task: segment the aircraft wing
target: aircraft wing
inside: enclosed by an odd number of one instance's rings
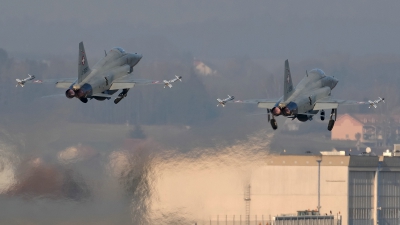
[[[121,89],[132,88],[136,85],[140,85],[159,84],[163,84],[162,82],[153,80],[143,79],[135,78],[126,76],[115,80],[114,81],[110,88],[110,90],[116,90]]]
[[[38,79],[39,80],[33,80],[32,83],[51,83],[56,84],[56,87],[59,88],[68,88],[74,83],[77,81],[77,78],[60,78],[58,79],[46,79],[42,80]]]
[[[263,108],[272,109],[276,104],[279,100],[280,99],[252,99],[248,100],[242,100],[230,101],[233,103],[244,103],[257,104],[259,108]]]
[[[323,99],[316,101],[316,102],[313,109],[314,110],[331,109],[338,108],[339,105],[360,105],[369,104],[368,102],[349,100],[331,99]]]

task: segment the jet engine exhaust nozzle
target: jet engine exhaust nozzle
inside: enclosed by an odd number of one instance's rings
[[[69,89],[65,92],[66,97],[71,99],[72,98],[76,97],[79,98],[84,97],[85,93],[80,89],[77,90]]]
[[[75,97],[75,91],[71,89],[68,89],[65,93],[66,97],[70,99]]]
[[[282,114],[285,116],[289,116],[296,115],[298,110],[297,104],[293,102],[290,102],[287,106],[282,109]]]
[[[291,113],[290,109],[286,107],[284,108],[283,109],[283,113],[285,116],[289,116]]]
[[[66,97],[71,99],[72,98],[76,97],[77,98],[83,98],[87,96],[87,94],[90,94],[91,92],[91,87],[87,85],[85,87],[85,85],[80,88],[81,89],[77,89],[71,88],[73,89],[68,89],[65,93]]]
[[[271,111],[274,116],[279,116],[282,112],[281,108],[279,107],[274,107],[274,109],[273,107]]]
[[[79,89],[75,91],[76,96],[79,98],[85,97],[84,96],[85,94],[83,90],[81,89]]]

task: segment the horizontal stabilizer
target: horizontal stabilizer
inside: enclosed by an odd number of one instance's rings
[[[62,88],[67,89],[74,83],[72,82],[57,82],[56,85],[57,88]]]
[[[109,90],[114,90],[125,89],[129,89],[134,87],[135,85],[135,83],[131,82],[133,83],[126,83],[114,82],[111,86]]]
[[[112,96],[112,95],[101,93],[95,93],[97,94],[92,94],[91,97],[100,97],[111,98]]]
[[[314,107],[313,110],[317,110],[330,109],[338,108],[339,103],[335,102],[325,102],[319,103],[317,102]]]
[[[327,99],[322,99],[317,101],[314,106],[313,110],[332,109],[338,108],[339,105],[362,105],[369,104],[368,102],[349,100],[331,99],[329,99],[329,98]]]
[[[272,109],[276,104],[277,103],[273,101],[271,102],[259,102],[257,106],[259,107],[257,108],[263,108]]]

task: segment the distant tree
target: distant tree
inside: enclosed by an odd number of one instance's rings
[[[8,59],[8,55],[7,51],[1,48],[0,49],[0,65],[5,63],[5,61],[6,63]]]
[[[140,124],[135,124],[133,129],[130,132],[130,138],[137,139],[146,139],[146,136]]]
[[[3,50],[5,49],[0,48],[0,74],[2,73],[2,69],[3,70],[5,65],[7,64],[8,60],[8,55],[7,51]]]
[[[355,134],[355,137],[357,141],[360,141],[361,137],[361,134],[359,132]]]
[[[358,152],[360,149],[360,144],[361,136],[361,132],[360,134],[359,132],[355,134],[356,141],[357,139],[356,145]]]

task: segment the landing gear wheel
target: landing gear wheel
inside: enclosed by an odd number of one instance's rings
[[[328,129],[330,132],[333,128],[334,127],[335,121],[331,119],[331,121],[330,119],[328,125]]]
[[[123,90],[114,101],[115,104],[118,104],[122,99],[126,97],[129,90],[129,88],[125,89],[123,89]]]
[[[117,104],[123,99],[121,98],[116,98],[114,101],[115,104]]]
[[[278,127],[277,123],[275,119],[271,119],[270,122],[271,125],[274,130],[276,130]]]
[[[86,98],[79,98],[81,102],[86,103],[88,102],[88,99]]]

